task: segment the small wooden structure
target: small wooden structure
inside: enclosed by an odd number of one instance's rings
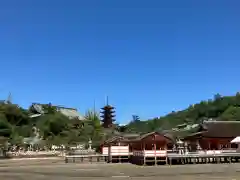
[[[169,164],[171,165],[173,162],[183,164],[195,164],[215,163],[213,164],[220,163],[224,163],[239,162],[240,158],[240,153],[234,152],[230,152],[222,153],[219,151],[212,151],[211,153],[203,152],[196,153],[182,154],[168,154]]]
[[[168,163],[167,162],[167,151],[168,149],[172,149],[174,142],[174,140],[158,132],[152,132],[143,135],[131,141],[130,145],[132,148],[133,153],[132,156],[131,161],[133,164],[146,165],[149,161],[149,163],[153,163],[156,165],[160,162]]]
[[[237,148],[237,144],[231,143],[231,142],[235,137],[240,136],[240,122],[238,121],[206,121],[201,124],[199,129],[198,132],[192,134],[184,138],[183,141],[187,143],[190,151],[195,151],[200,150],[200,149],[204,151],[219,150],[229,150],[233,149],[236,150]]]
[[[65,163],[71,163],[69,162],[76,163],[87,163],[85,162],[89,163],[88,162],[92,163],[95,162],[93,163],[98,162],[106,162],[107,160],[107,156],[105,155],[100,154],[97,154],[93,155],[69,155],[65,156]]]
[[[128,161],[131,154],[129,148],[130,150],[129,146],[128,139],[125,138],[121,136],[116,136],[109,139],[102,144],[102,155],[108,156],[108,162],[123,162]]]

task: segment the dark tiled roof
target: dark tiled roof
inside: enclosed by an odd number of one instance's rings
[[[154,132],[156,131],[140,135],[138,134],[123,134],[114,136],[106,140],[104,143],[105,144],[116,142],[137,142],[142,140],[148,137],[149,136],[156,134],[164,136],[164,137],[172,142],[176,142],[174,141],[176,140],[174,136],[172,136],[172,134],[168,133],[170,134],[163,134],[159,132]]]
[[[108,139],[104,142],[106,144],[118,141],[125,139],[124,138],[120,136],[115,136],[113,137],[112,137]]]
[[[137,138],[138,136],[139,138],[139,134],[122,134],[118,133],[120,134],[115,135],[117,134],[114,135],[110,138],[104,141],[106,142],[103,143],[107,143],[105,144],[109,143],[121,141],[122,142],[128,142],[132,140]]]
[[[185,136],[179,139],[185,139],[185,140],[193,138],[200,137],[202,136],[204,132],[207,132],[205,131],[199,131],[201,132],[196,132]]]
[[[206,131],[202,133],[203,136],[208,137],[218,137],[233,138],[239,136],[240,136],[240,121],[205,121],[202,125],[203,132],[204,130]]]
[[[147,133],[140,136],[135,139],[136,140],[142,140],[147,137],[157,133],[157,134],[161,134],[158,132],[154,132],[156,131],[148,133]]]
[[[159,130],[160,133],[164,135],[164,136],[169,138],[173,140],[174,141],[176,141],[176,139],[182,139],[186,137],[187,137],[193,133],[199,132],[200,125],[199,127],[199,125],[188,129],[180,129],[176,128],[167,130]]]
[[[156,131],[148,133],[147,133],[140,136],[132,140],[135,141],[140,141],[148,137],[149,136],[156,134],[161,135],[168,139],[172,141],[174,141],[174,139],[172,135],[168,134],[161,133],[159,132],[154,132]]]
[[[122,134],[122,136],[128,139],[132,139],[136,138],[140,136],[140,134],[135,134],[131,133],[133,134]]]
[[[169,139],[173,141],[174,143],[176,141],[177,137],[175,134],[168,132],[169,133],[164,133],[164,136]]]
[[[185,139],[196,137],[200,137],[219,138],[233,138],[239,136],[240,136],[240,121],[204,121],[200,126],[198,131],[188,135],[188,136],[185,137]]]

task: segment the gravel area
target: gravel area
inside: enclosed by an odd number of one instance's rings
[[[75,164],[71,163],[65,164],[62,159],[50,159],[38,160],[4,160],[0,161],[0,179],[7,180],[41,180],[45,179],[58,180],[88,180],[121,179],[144,180],[162,179],[167,180],[206,180],[210,179],[221,180],[240,180],[240,164],[213,164],[189,165],[159,166],[149,166],[145,167],[141,166],[137,166],[130,164]]]

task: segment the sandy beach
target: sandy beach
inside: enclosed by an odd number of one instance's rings
[[[240,180],[240,164],[219,164],[185,165],[163,166],[147,166],[147,167],[131,165],[132,164],[75,164],[71,163],[65,164],[62,159],[47,159],[39,160],[35,159],[33,160],[4,160],[0,161],[0,179],[9,180],[41,180],[45,179],[60,180],[72,180],[87,179],[91,180],[116,179],[151,180],[155,179],[174,180],[206,180],[211,179],[222,180]]]

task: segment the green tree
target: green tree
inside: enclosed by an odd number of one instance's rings
[[[39,118],[37,123],[36,125],[39,130],[40,128],[41,135],[44,139],[48,139],[48,137],[60,136],[64,136],[64,134],[65,132],[70,130],[71,126],[70,128],[69,118],[65,116],[60,113],[57,113],[53,114],[49,114],[43,115]]]
[[[92,110],[88,110],[85,115],[84,120],[85,118],[85,123],[84,128],[86,136],[88,133],[89,138],[94,141],[99,141],[101,139],[102,133],[102,129],[100,117],[99,113],[96,113],[98,112]]]
[[[27,111],[21,108],[16,105],[10,104],[1,104],[0,107],[0,114],[3,114],[6,118],[8,122],[14,125],[20,126],[23,125],[29,124],[30,120],[30,119],[28,115]]]
[[[11,136],[12,132],[12,126],[7,120],[4,114],[0,114],[0,136],[9,138]]]
[[[27,111],[21,108],[16,105],[10,104],[1,104],[0,107],[0,136],[10,139],[8,140],[13,144],[21,144],[22,142],[23,137],[31,136],[31,127]]]
[[[228,121],[240,121],[240,107],[236,107],[232,106],[230,107],[225,111],[224,112],[220,117],[221,120]]]

